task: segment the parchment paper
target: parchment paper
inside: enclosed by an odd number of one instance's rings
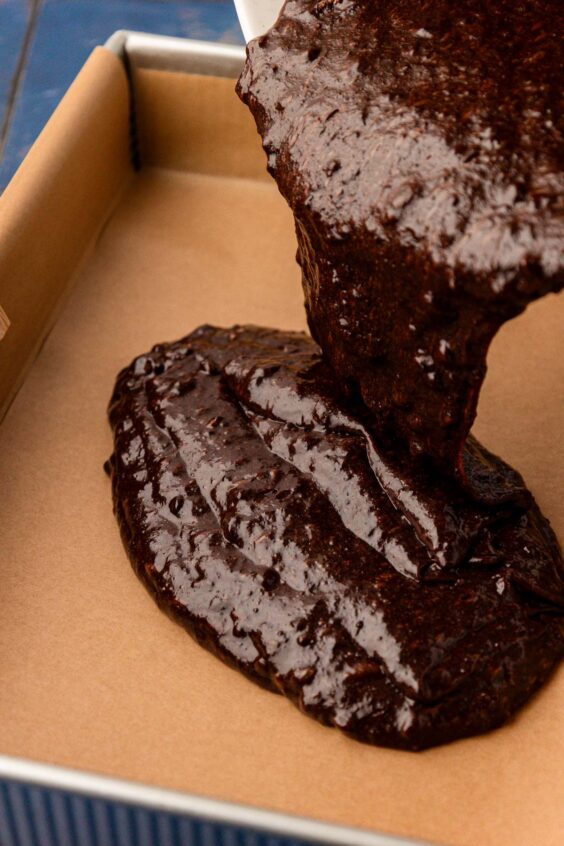
[[[243,107],[237,103],[231,84],[189,80],[153,73],[141,98],[145,145],[152,163],[129,183],[95,244],[50,335],[0,429],[0,606],[0,751],[6,753],[317,818],[461,846],[560,846],[564,841],[564,667],[507,728],[417,755],[365,746],[311,721],[281,697],[261,690],[201,649],[160,611],[134,577],[122,548],[112,512],[110,486],[101,468],[112,447],[105,409],[117,370],[158,341],[180,337],[199,324],[249,322],[288,328],[305,328],[291,216],[272,183],[252,177],[262,154]],[[564,371],[564,298],[548,297],[501,331],[491,350],[489,375],[483,393],[475,433],[522,472],[560,537],[564,537],[562,418]],[[203,147],[191,161],[196,172],[158,168],[159,146],[151,134],[151,118],[173,80],[179,123],[169,114],[167,166],[181,167],[187,135],[215,141],[222,175],[215,175]],[[72,243],[75,196],[71,181],[48,214],[58,216]],[[38,150],[46,175],[63,139],[59,134]],[[195,88],[207,108],[203,130],[201,111],[183,112],[184,95]],[[222,121],[227,115],[237,128],[238,149],[233,157]],[[39,221],[29,251],[41,252],[41,208],[33,209]],[[4,239],[14,207],[5,207],[0,242]],[[93,195],[100,176],[89,175]]]

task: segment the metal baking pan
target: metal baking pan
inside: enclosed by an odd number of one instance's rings
[[[347,828],[133,783],[41,763],[0,755],[0,846],[162,846],[220,846],[300,846],[307,843],[336,844],[343,846],[399,846],[409,841],[391,836]],[[172,70],[190,74],[237,77],[244,57],[244,50],[237,47],[119,31],[110,38],[106,46],[122,59],[127,69],[132,103],[131,146],[133,159],[137,158],[135,125],[136,75],[144,69]]]

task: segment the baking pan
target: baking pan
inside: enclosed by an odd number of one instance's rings
[[[239,48],[118,32],[105,48],[96,49],[0,201],[0,305],[10,325],[0,343],[0,474],[1,600],[0,640],[0,844],[40,844],[299,844],[307,842],[391,846],[405,838],[454,846],[557,846],[564,830],[562,787],[564,677],[561,671],[511,724],[497,732],[416,755],[364,746],[301,715],[284,699],[258,688],[200,648],[160,612],[131,573],[112,517],[109,484],[101,469],[112,447],[104,412],[117,370],[156,342],[180,337],[201,323],[250,322],[292,329],[306,328],[291,215],[269,177],[253,122],[232,91],[244,54]],[[560,491],[564,477],[558,385],[563,384],[562,297],[541,301],[504,328],[493,344],[476,433],[489,446],[519,468],[560,536],[564,528]]]
[[[406,840],[201,797],[10,756],[0,755],[0,846],[66,846],[70,844],[105,846],[157,846],[167,844],[275,846],[298,846],[303,843],[352,844],[363,846],[398,846]],[[244,58],[243,48],[121,31],[112,35],[106,46],[124,65],[129,86],[128,125],[131,137],[125,138],[122,125],[121,141],[132,169],[141,167],[137,130],[136,79],[146,71],[164,71],[179,74],[220,77],[232,80],[238,75]],[[0,349],[3,362],[3,415],[7,411],[32,366],[41,345],[54,324],[73,281],[61,279],[42,292],[42,280],[37,275],[23,291],[11,276],[7,255],[0,269],[2,301],[11,313],[9,319],[0,307],[2,334],[12,341],[14,350]],[[8,192],[5,203],[10,213],[2,218],[5,253],[18,249],[17,241],[33,240],[33,202],[18,221],[17,196],[25,197],[28,167],[44,172],[45,138],[35,163],[26,162]],[[123,158],[116,164],[122,175],[113,174],[90,218],[79,227],[79,248],[66,265],[67,273],[73,261],[80,265],[79,251],[93,248],[87,244],[99,226],[104,204],[113,205],[112,191],[118,196],[129,179]],[[72,162],[54,160],[50,165],[55,184]],[[76,114],[69,119],[78,145],[85,141]],[[119,119],[114,133],[107,142],[109,153],[119,139]],[[19,232],[7,232],[6,216]],[[88,150],[69,151],[87,157]],[[258,175],[242,171],[241,178]],[[104,154],[97,166],[104,167]],[[89,164],[84,159],[78,170]],[[68,102],[60,110],[69,109]]]

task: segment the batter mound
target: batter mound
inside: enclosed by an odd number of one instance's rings
[[[501,325],[539,297],[564,286],[561,96],[561,12],[559,0],[495,0],[288,0],[271,32],[251,43],[238,91],[257,121],[272,174],[294,213],[307,314],[312,337],[254,327],[200,328],[179,342],[157,346],[120,374],[110,409],[116,449],[110,462],[115,508],[130,561],[162,606],[200,642],[262,685],[285,694],[304,712],[370,743],[417,750],[499,726],[543,683],[564,653],[564,567],[556,538],[519,475],[470,436],[490,342]]]
[[[560,616],[564,611],[564,575],[556,539],[518,474],[471,439],[468,448],[474,494],[448,477],[420,474],[394,464],[379,447],[366,424],[366,411],[336,391],[334,375],[308,336],[251,327],[200,328],[178,343],[156,346],[119,375],[109,414],[115,434],[115,452],[110,461],[115,506],[124,543],[134,567],[161,605],[203,645],[259,683],[285,694],[306,713],[368,742],[416,750],[495,727],[508,718],[546,678],[564,650]]]

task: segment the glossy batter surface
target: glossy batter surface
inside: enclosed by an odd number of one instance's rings
[[[557,541],[518,474],[469,435],[485,370],[487,348],[497,329],[534,299],[563,287],[562,134],[558,122],[561,81],[561,11],[556,0],[484,3],[480,0],[288,0],[272,32],[250,44],[238,91],[257,119],[271,171],[295,215],[308,319],[313,337],[252,327],[201,328],[180,342],[156,347],[120,374],[110,409],[116,449],[110,463],[116,513],[132,564],[163,607],[207,647],[257,681],[286,695],[305,712],[366,742],[416,750],[493,728],[508,718],[547,677],[564,652],[564,568]]]
[[[500,725],[539,686],[563,653],[564,574],[556,539],[516,473],[472,440],[468,446],[474,496],[449,478],[416,476],[391,462],[365,426],[366,411],[345,400],[313,340],[302,334],[248,327],[225,330],[204,326],[180,342],[156,347],[120,374],[110,409],[116,449],[110,463],[116,512],[133,566],[163,607],[207,647],[258,682],[286,694],[300,709],[365,741],[415,750]]]
[[[561,288],[564,282],[562,75],[563,18],[560,0],[494,0],[288,0],[274,29],[249,45],[247,63],[239,83],[239,94],[250,107],[262,135],[269,168],[295,215],[309,327],[339,377],[355,385],[377,420],[378,430],[394,441],[465,477],[461,450],[474,418],[490,340],[503,322],[519,313],[532,299]]]

